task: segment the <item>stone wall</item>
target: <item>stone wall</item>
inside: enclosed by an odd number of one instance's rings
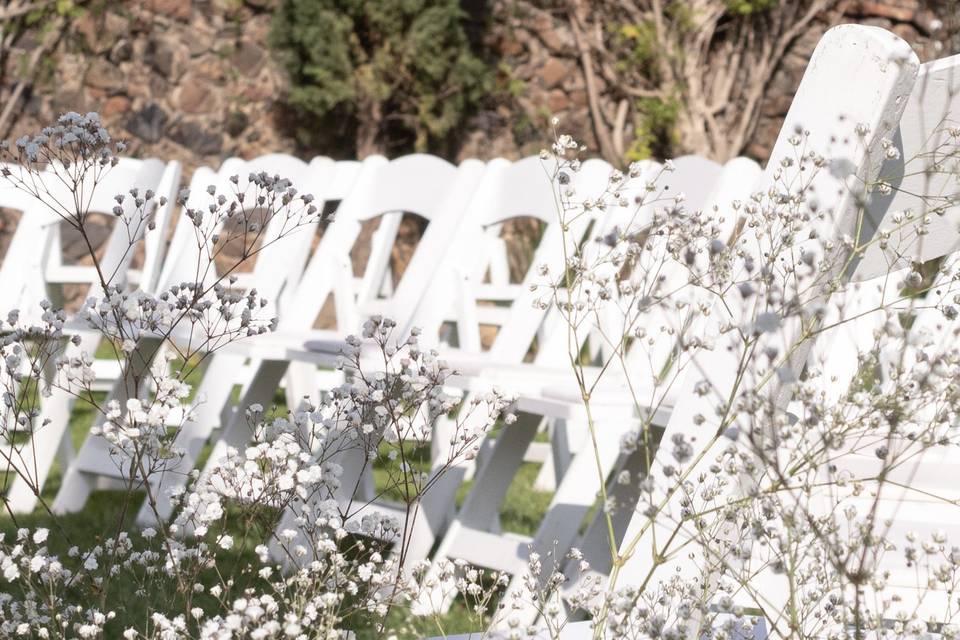
[[[847,3],[842,13],[834,13],[816,22],[816,28],[810,30],[798,39],[788,53],[783,65],[775,75],[765,98],[754,142],[747,148],[746,153],[759,160],[766,159],[772,147],[810,57],[819,39],[827,29],[836,24],[853,23],[882,27],[897,34],[912,46],[923,62],[954,54],[958,51],[958,43],[949,40],[945,29],[936,27],[941,23],[950,21],[957,16],[940,15],[944,10],[934,11],[919,0],[899,0],[873,1],[861,0]]]
[[[133,155],[179,159],[188,170],[201,164],[218,164],[220,159],[234,155],[249,157],[268,152],[297,152],[281,106],[286,78],[271,59],[267,43],[271,0],[150,0],[108,3],[103,11],[91,11],[71,24],[25,101],[12,133],[31,131],[64,111],[99,110],[112,130],[128,137]],[[541,8],[546,3],[517,0],[495,0],[486,4],[488,27],[485,41],[491,56],[499,59],[500,84],[511,87],[510,97],[472,116],[458,146],[457,157],[517,157],[538,151],[544,144],[550,114],[561,116],[565,129],[592,143],[586,92],[571,35],[562,13]],[[846,1],[842,12],[826,16],[795,42],[770,87],[757,133],[747,152],[760,160],[766,156],[818,37],[832,24],[849,21],[875,25],[894,31],[913,44],[924,60],[949,54],[950,43],[938,41],[933,27],[939,15],[916,0],[862,1]],[[37,42],[29,34],[16,44],[25,56]],[[344,150],[318,150],[342,158]],[[10,64],[19,64],[21,56],[13,55]]]
[[[133,155],[179,159],[188,169],[204,163],[217,164],[221,158],[237,155],[247,157],[269,152],[294,151],[293,141],[283,133],[278,99],[285,89],[284,75],[271,61],[266,43],[270,19],[267,2],[215,2],[199,0],[148,0],[144,2],[113,3],[103,12],[90,11],[71,26],[54,57],[54,73],[38,83],[15,130],[27,131],[65,111],[98,110],[112,131],[128,137]]]
[[[460,153],[460,157],[511,156],[516,153],[534,153],[542,147],[548,114],[560,116],[564,128],[597,149],[590,122],[584,78],[577,60],[575,43],[563,14],[537,8],[536,3],[506,0],[497,5],[501,25],[495,35],[494,47],[524,89],[516,99],[517,109],[502,108],[497,112],[499,128],[477,127]],[[780,68],[774,76],[764,101],[754,140],[744,153],[762,161],[768,156],[813,50],[825,31],[836,24],[855,23],[878,26],[894,32],[912,45],[923,62],[960,51],[960,43],[944,40],[949,31],[936,23],[948,23],[960,16],[943,14],[960,10],[953,2],[944,3],[945,8],[933,8],[922,0],[855,0],[840,3],[840,9],[818,19],[811,28],[794,42]],[[538,124],[534,137],[503,124],[511,118],[516,124],[518,115]],[[612,104],[607,106],[610,113],[615,108]]]

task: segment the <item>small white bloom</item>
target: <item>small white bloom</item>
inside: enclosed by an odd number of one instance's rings
[[[20,576],[20,572],[18,566],[14,563],[8,560],[9,564],[4,567],[3,573],[4,577],[7,581],[12,582],[16,580]]]

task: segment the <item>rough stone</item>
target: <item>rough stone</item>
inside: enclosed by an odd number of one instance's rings
[[[283,71],[269,60],[270,9],[278,0],[145,0],[140,3],[106,2],[103,10],[76,17],[72,37],[62,41],[49,84],[38,86],[17,115],[16,133],[34,130],[64,110],[99,110],[118,134],[131,138],[138,154],[180,160],[186,171],[211,161],[210,155],[234,153],[247,157],[294,149],[293,132],[277,99],[289,90]],[[566,16],[542,3],[525,0],[522,14],[504,10],[510,0],[494,0],[488,4],[494,13],[484,40],[510,70],[510,77],[525,84],[520,96],[499,95],[491,107],[483,107],[463,129],[452,152],[459,157],[519,157],[542,147],[545,111],[559,112],[565,129],[582,138],[591,149],[598,148],[591,128],[581,71]],[[949,23],[952,16],[919,0],[849,0],[845,16],[836,11],[812,22],[791,44],[764,95],[760,116],[746,152],[762,160],[766,157],[816,43],[831,24],[846,22],[873,24],[906,35],[923,60],[951,55],[960,42],[948,40],[947,28],[929,35],[934,18]],[[7,73],[14,78],[16,65],[43,37],[39,29],[27,29],[9,55]],[[601,74],[598,88],[604,112],[613,115],[613,92]],[[350,155],[350,148],[316,150],[322,153]]]
[[[195,114],[214,111],[219,108],[219,92],[211,90],[211,80],[187,73],[182,79],[174,95],[174,102],[178,109],[189,114]]]
[[[86,47],[94,54],[101,54],[110,50],[116,41],[120,33],[126,25],[126,21],[116,14],[108,12],[99,14],[92,11],[87,11],[75,22],[75,29],[81,36]]]
[[[186,121],[177,124],[170,133],[170,138],[198,154],[203,156],[219,154],[222,149],[222,136],[216,133],[205,130],[200,124],[192,121]]]
[[[502,55],[507,57],[520,56],[524,51],[524,46],[520,41],[514,38],[507,38],[502,40],[499,46],[499,49]]]
[[[228,80],[224,69],[225,65],[222,59],[218,55],[212,54],[208,54],[200,57],[191,63],[190,70],[194,77],[203,78],[205,82],[213,82],[218,85],[222,85]],[[188,78],[184,78],[184,83]]]
[[[121,89],[125,82],[125,77],[123,73],[119,68],[103,58],[97,58],[88,68],[84,78],[85,84],[91,87],[108,90],[113,89]]]
[[[238,72],[245,76],[251,76],[261,68],[266,58],[266,52],[259,46],[253,43],[246,42],[242,42],[235,48],[230,60]]]
[[[158,141],[163,137],[168,117],[166,113],[161,107],[156,104],[151,104],[137,112],[129,119],[126,125],[127,130],[135,136],[148,143],[154,143]]]
[[[52,107],[58,114],[69,111],[76,111],[81,112],[86,111],[89,106],[84,92],[80,91],[66,90],[67,91],[58,92],[52,101]]]
[[[247,127],[249,123],[249,119],[247,115],[240,111],[231,111],[227,118],[225,131],[232,137],[239,137]]]
[[[148,42],[144,52],[144,62],[163,77],[167,79],[175,80],[180,66],[179,53],[171,42],[162,40],[152,39]]]
[[[156,74],[150,74],[146,80],[149,84],[149,97],[158,96],[166,96],[169,92],[169,84],[166,79]]]
[[[157,14],[176,20],[185,22],[190,19],[192,12],[192,0],[149,0],[146,4],[148,9]]]
[[[897,24],[892,27],[891,31],[903,39],[907,42],[914,42],[918,39],[919,35],[916,28],[911,24]]]
[[[131,60],[133,53],[133,45],[128,39],[121,39],[114,44],[108,55],[108,59],[115,64],[117,64]]]
[[[552,113],[557,113],[566,110],[568,107],[570,102],[566,94],[561,90],[553,90],[548,94],[547,105],[551,112]]]
[[[547,88],[553,88],[561,85],[566,79],[572,75],[573,71],[570,66],[556,58],[549,58],[540,70],[539,75]]]
[[[852,3],[845,9],[848,15],[868,17],[883,18],[901,22],[909,22],[914,20],[916,16],[918,7],[916,3],[910,3],[906,6],[895,6],[889,2],[880,2],[864,0],[860,0]]]
[[[243,98],[250,101],[259,102],[265,101],[270,99],[274,92],[270,87],[264,84],[255,83],[242,90],[241,94]]]
[[[79,54],[72,54],[66,53],[60,55],[57,61],[57,72],[59,76],[56,81],[57,89],[56,94],[68,91],[84,91],[84,82],[87,75],[90,64],[89,59]]]
[[[129,109],[131,105],[131,100],[127,97],[122,95],[118,95],[109,98],[104,102],[99,112],[103,118],[108,119],[126,113]]]
[[[31,117],[40,118],[48,122],[52,120],[52,117],[45,116],[45,102],[38,94],[33,94],[27,101],[25,108],[25,113]]]
[[[187,38],[186,42],[188,50],[189,56],[193,58],[197,57],[209,51],[210,51],[210,44],[213,36],[212,31],[209,30],[205,24],[191,25],[194,32],[192,37]]]
[[[550,51],[555,52],[572,51],[574,46],[572,35],[566,29],[562,30],[554,26],[552,21],[549,26],[544,28],[538,29],[536,33],[540,40]]]

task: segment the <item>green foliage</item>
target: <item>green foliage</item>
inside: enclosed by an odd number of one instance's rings
[[[676,125],[680,112],[681,105],[676,99],[642,98],[635,101],[634,138],[627,152],[627,159],[631,161],[649,158],[653,156],[662,157],[671,157],[671,147],[677,142]]]
[[[646,75],[655,73],[655,60],[659,52],[654,25],[649,21],[636,24],[622,24],[615,33],[613,41],[618,53],[616,65],[618,71],[637,70]]]
[[[274,14],[270,37],[271,48],[292,79],[288,102],[301,125],[301,141],[315,144],[318,133],[332,133],[361,142],[364,137],[380,146],[412,147],[420,151],[435,148],[460,124],[485,93],[492,78],[485,63],[474,54],[463,24],[465,15],[456,0],[384,0],[378,3],[361,0],[282,0]],[[373,133],[360,130],[372,125]]]
[[[511,66],[502,62],[497,65],[496,72],[494,76],[493,92],[504,96],[507,98],[516,98],[522,95],[526,89],[526,84],[523,80],[516,77],[514,70]]]
[[[772,9],[779,5],[780,0],[727,0],[727,8],[729,13],[738,16],[752,16]]]
[[[63,17],[69,20],[74,20],[83,16],[86,9],[81,6],[82,2],[71,0],[57,0],[53,3],[38,3],[38,7],[30,11],[24,16],[24,24],[29,27],[38,26],[43,30],[49,27],[51,23],[51,19],[58,16]],[[93,8],[97,8],[95,2]]]
[[[653,156],[668,157],[673,146],[676,142],[676,124],[681,108],[680,103],[674,98],[649,97],[634,100],[634,137],[626,153],[627,159],[631,161],[649,158]],[[639,23],[626,23],[618,26],[611,39],[615,52],[617,71],[628,76],[638,74],[655,85],[660,84],[660,73],[658,65],[662,56],[678,56],[683,54],[663,50],[652,21],[644,21]],[[665,14],[673,29],[688,29],[689,10],[680,4],[674,3],[665,7]]]

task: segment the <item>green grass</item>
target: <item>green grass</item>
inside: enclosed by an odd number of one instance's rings
[[[11,537],[18,527],[48,527],[51,531],[48,544],[52,553],[62,555],[73,545],[88,549],[120,530],[135,531],[132,522],[143,498],[141,492],[129,496],[119,491],[95,491],[81,512],[59,517],[55,520],[40,506],[31,514],[12,518],[5,513],[0,516],[0,531]],[[112,586],[107,607],[117,612],[117,618],[108,624],[106,638],[119,638],[123,629],[129,626],[143,627],[156,601],[163,601],[168,612],[182,605],[170,586],[145,588],[147,577],[124,572],[117,579],[123,582]],[[551,494],[533,490],[533,484],[539,469],[538,464],[524,463],[508,492],[500,516],[502,530],[528,535],[534,534],[551,498]],[[449,613],[438,620],[418,619],[416,629],[405,627],[403,611],[395,611],[388,622],[403,637],[422,637],[441,633],[453,634],[477,630],[479,621],[459,598]],[[220,567],[255,567],[257,562],[252,550],[257,541],[249,538],[250,530],[239,524],[232,533],[237,543],[231,551],[219,551]],[[78,400],[72,413],[69,427],[74,447],[81,445],[97,413],[90,404]],[[62,471],[56,462],[44,487],[43,497],[46,504],[51,504],[62,482]],[[424,470],[429,467],[429,450],[409,451],[413,465]],[[355,625],[358,639],[377,638],[381,635],[359,619]],[[378,489],[383,489],[390,472],[382,463],[373,470]],[[274,403],[277,411],[286,412],[286,405],[282,390],[278,390]],[[462,503],[472,484],[468,481],[459,488],[456,502]],[[213,609],[215,603],[208,597],[200,597],[193,605]],[[202,373],[202,367],[189,376],[195,390]],[[98,594],[76,594],[87,602],[95,602]],[[102,346],[98,353],[110,358],[109,345]],[[105,394],[99,393],[94,398],[97,403],[103,402]],[[399,498],[398,492],[387,491],[388,497]],[[208,444],[200,461],[201,466],[210,448]],[[134,534],[139,549],[145,542]],[[234,401],[239,401],[239,388],[234,392]]]
[[[507,491],[500,513],[500,524],[503,530],[530,536],[535,533],[552,498],[552,493],[534,490],[534,484],[541,465],[537,463],[524,462],[520,467],[514,480]],[[399,502],[403,500],[403,493],[400,487],[396,486],[396,480],[400,475],[400,459],[389,460],[386,455],[393,447],[384,443],[381,447],[379,459],[373,465],[374,484],[378,492],[382,492],[386,499]],[[428,446],[417,448],[408,447],[404,456],[415,470],[426,473],[430,468],[430,451]],[[457,507],[461,506],[473,485],[472,480],[461,484],[457,492],[456,499]],[[495,438],[503,427],[499,426],[492,431],[490,435]],[[547,438],[547,434],[537,434],[536,440],[544,442]]]

